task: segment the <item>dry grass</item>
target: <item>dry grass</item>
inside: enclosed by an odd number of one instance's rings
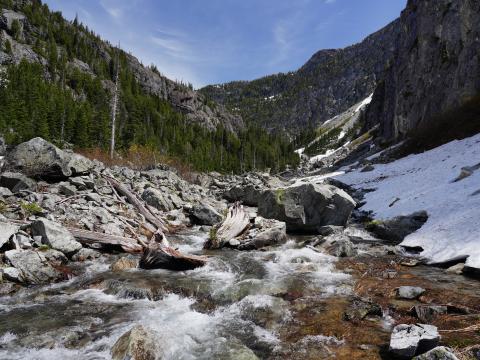
[[[100,161],[108,167],[115,166],[125,166],[139,171],[152,169],[159,165],[165,165],[176,170],[177,174],[184,179],[188,181],[193,181],[193,170],[191,166],[172,157],[160,153],[159,151],[145,146],[133,145],[126,150],[117,151],[113,159],[110,156],[109,151],[99,148],[79,149],[74,150],[78,153],[92,160],[96,159],[96,160]]]

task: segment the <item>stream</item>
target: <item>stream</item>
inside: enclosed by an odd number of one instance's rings
[[[292,237],[283,245],[262,251],[243,252],[226,249],[215,251],[206,251],[202,249],[207,233],[195,229],[169,237],[172,244],[184,253],[209,255],[209,262],[205,267],[185,272],[133,269],[117,272],[110,270],[111,265],[121,256],[109,255],[93,261],[77,264],[74,270],[77,275],[71,280],[49,286],[24,288],[13,295],[0,298],[0,360],[111,359],[110,351],[119,337],[136,325],[142,325],[151,330],[156,343],[158,359],[325,359],[329,358],[352,359],[380,359],[382,347],[388,343],[393,322],[387,312],[380,318],[367,320],[359,326],[341,321],[343,312],[352,296],[356,278],[343,266],[337,266],[341,260],[303,246],[306,237]],[[477,298],[480,290],[480,282],[449,274],[438,268],[420,266],[399,274],[399,281],[411,281],[413,275],[427,284],[434,283],[440,293],[452,292],[457,295]],[[368,267],[376,266],[368,257],[360,260]]]

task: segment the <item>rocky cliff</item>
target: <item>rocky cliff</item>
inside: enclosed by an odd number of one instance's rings
[[[203,88],[201,92],[211,99],[224,104],[230,109],[239,113],[246,119],[259,122],[263,126],[271,130],[286,130],[294,134],[309,126],[317,126],[336,115],[345,111],[353,105],[366,98],[374,91],[377,81],[383,77],[385,67],[395,54],[395,42],[400,31],[399,22],[395,21],[358,44],[343,49],[319,51],[303,66],[298,71],[285,74],[277,74],[249,82],[235,82]]]
[[[428,129],[435,125],[439,115],[449,110],[460,107],[480,93],[480,8],[480,2],[469,0],[410,0],[398,23],[399,32],[395,45],[395,55],[376,91],[366,116],[368,125],[380,124],[382,136],[388,139],[401,139],[420,128]],[[455,125],[456,120],[454,116],[448,121]]]

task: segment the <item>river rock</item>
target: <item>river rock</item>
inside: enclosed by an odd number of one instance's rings
[[[155,342],[150,330],[148,330],[142,326],[138,325],[133,328],[119,338],[111,350],[112,360],[154,360],[157,358],[158,352]],[[158,358],[162,358],[159,355]]]
[[[264,219],[258,216],[255,220],[255,228],[249,231],[244,238],[240,240],[236,239],[232,239],[229,244],[232,247],[237,248],[240,250],[247,250],[260,249],[268,246],[279,245],[283,243],[287,240],[286,223],[271,219]]]
[[[420,229],[428,219],[428,214],[424,211],[420,211],[406,216],[400,216],[390,219],[382,221],[373,221],[367,224],[366,228],[375,234],[378,238],[389,241],[395,244],[398,244],[402,242],[406,236]]]
[[[341,234],[335,234],[328,236],[322,244],[321,247],[325,248],[328,254],[337,257],[348,257],[357,256],[358,252],[354,244],[350,240],[348,236]]]
[[[417,354],[420,354],[430,350],[436,347],[440,339],[440,336],[436,327],[432,325],[421,324],[411,325],[402,324],[396,326],[393,330],[391,337],[389,351],[393,354],[400,358],[410,359]]]
[[[310,184],[303,184],[298,186],[282,189],[268,190],[263,193],[259,202],[258,214],[265,218],[271,218],[286,222],[288,231],[296,231],[310,233],[318,233],[319,228],[326,225],[335,225],[344,226],[356,204],[354,200],[344,191],[332,185]]]
[[[69,231],[59,224],[46,219],[40,219],[33,222],[31,226],[33,236],[42,236],[42,242],[54,249],[62,252],[68,256],[70,256],[82,248],[81,244],[75,240],[73,236]]]
[[[453,353],[451,349],[441,346],[439,346],[421,355],[414,357],[413,360],[458,360],[458,358]]]
[[[29,176],[47,178],[61,178],[84,174],[90,172],[94,166],[93,162],[80,155],[64,151],[41,138],[37,137],[19,145],[8,154],[5,159],[5,168],[19,171]]]
[[[190,209],[189,213],[191,217],[193,222],[198,225],[207,225],[212,226],[222,221],[222,216],[209,204],[204,203],[195,205]]]
[[[61,279],[62,274],[51,266],[46,257],[40,252],[29,250],[12,250],[5,252],[5,258],[14,268],[18,270],[19,274],[17,277],[18,282],[29,284],[42,284]]]
[[[14,193],[16,193],[22,190],[35,188],[36,182],[28,177],[20,173],[14,172],[3,172],[0,177],[0,186],[4,187],[10,190]]]
[[[397,289],[397,297],[401,299],[407,299],[412,300],[417,298],[424,293],[425,293],[426,290],[420,287],[404,286],[402,286]]]
[[[122,257],[114,263],[113,264],[112,263],[111,270],[115,272],[119,272],[131,269],[137,268],[139,263],[138,259],[127,257]]]

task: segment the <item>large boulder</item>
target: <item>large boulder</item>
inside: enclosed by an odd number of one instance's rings
[[[192,207],[189,212],[193,222],[199,225],[208,225],[212,226],[222,221],[222,217],[211,205],[204,203],[202,204],[197,204]]]
[[[155,340],[149,331],[142,326],[139,325],[132,328],[132,329],[121,336],[114,345],[111,351],[112,360],[155,360],[157,357],[157,350]]]
[[[40,252],[29,250],[11,250],[6,252],[5,253],[5,257],[9,264],[19,271],[15,274],[9,269],[8,273],[12,278],[12,280],[28,284],[43,284],[62,279],[62,274],[54,268],[51,265],[47,258]]]
[[[239,201],[248,206],[258,206],[259,200],[261,195],[265,189],[260,186],[251,184],[245,185],[235,185],[226,191],[223,195],[224,198],[228,200],[233,202],[235,201]]]
[[[72,255],[81,249],[82,245],[74,239],[73,235],[69,231],[59,224],[46,219],[40,219],[33,222],[31,226],[32,234],[34,236],[42,236],[42,242],[54,249],[60,251],[68,256]]]
[[[91,171],[94,167],[94,163],[81,155],[70,153],[62,150],[41,138],[37,137],[19,145],[8,154],[5,159],[5,167],[10,170],[19,171],[31,177],[52,178],[62,178],[85,174]]]
[[[285,222],[287,226],[287,230],[292,231],[310,233],[318,233],[320,227],[327,225],[337,225],[344,226],[356,204],[354,200],[344,191],[332,185],[310,184],[303,184],[298,186],[281,189],[272,190],[268,190],[263,193],[259,201],[258,214],[265,218],[271,218]]]
[[[382,221],[376,220],[367,224],[366,229],[374,233],[379,238],[397,244],[401,243],[405,237],[421,228],[428,219],[428,214],[424,211],[420,211],[406,216],[400,216],[390,219]]]
[[[389,351],[396,356],[400,358],[410,359],[414,356],[429,351],[437,346],[440,339],[440,336],[436,327],[432,325],[419,324],[411,325],[402,324],[396,326],[393,330],[391,337]]]
[[[0,186],[6,188],[10,190],[14,193],[16,193],[22,190],[32,189],[36,186],[36,182],[23,174],[15,172],[3,172],[0,176]]]

